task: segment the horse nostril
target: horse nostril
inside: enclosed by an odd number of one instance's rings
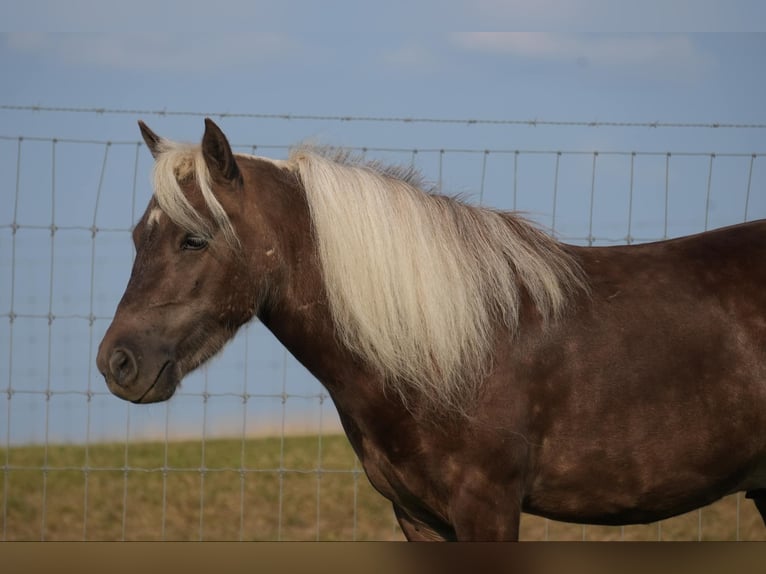
[[[132,353],[126,349],[115,349],[109,360],[109,370],[115,382],[121,386],[125,386],[129,385],[136,379],[138,372],[137,365]]]

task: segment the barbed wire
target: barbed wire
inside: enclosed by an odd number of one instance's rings
[[[694,129],[766,129],[766,124],[760,123],[691,122],[629,121],[575,120],[517,119],[445,118],[383,116],[347,115],[255,113],[251,112],[209,112],[174,110],[130,109],[99,107],[81,107],[26,105],[0,104],[0,110],[9,111],[22,111],[48,113],[76,113],[106,115],[125,115],[203,117],[230,118],[290,121],[318,121],[382,123],[474,125],[543,127],[630,128],[671,128]]]
[[[692,151],[617,149],[530,148],[517,148],[417,147],[369,146],[351,146],[346,149],[363,153],[371,152],[378,153],[445,154],[489,155],[560,155],[635,156],[715,157],[763,157],[766,153],[766,149],[743,152]],[[101,146],[144,146],[143,142],[137,139],[117,140],[40,136],[25,136],[0,134],[0,141],[25,141],[70,144],[83,144]],[[257,150],[271,150],[289,152],[294,146],[281,144],[253,144],[237,142],[230,142],[235,153],[244,150],[253,153]]]

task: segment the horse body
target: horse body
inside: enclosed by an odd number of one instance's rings
[[[326,387],[336,405],[343,427],[373,486],[391,501],[406,537],[411,540],[468,540],[517,539],[520,511],[566,521],[609,524],[649,522],[701,507],[731,492],[749,490],[761,509],[764,502],[760,489],[766,488],[766,289],[766,222],[751,223],[670,241],[634,246],[590,248],[561,245],[561,261],[569,261],[582,273],[566,288],[566,307],[559,313],[545,313],[533,283],[520,285],[514,321],[498,312],[487,326],[489,360],[461,411],[450,411],[446,406],[454,397],[433,401],[421,386],[391,386],[390,375],[340,336],[317,246],[317,231],[302,180],[283,164],[233,155],[218,127],[209,121],[201,148],[215,195],[238,238],[237,248],[226,247],[199,228],[191,233],[170,216],[175,206],[158,192],[133,234],[138,253],[127,289],[99,351],[98,364],[114,394],[131,401],[146,402],[169,399],[180,379],[219,349],[254,314]],[[217,218],[197,180],[179,174],[179,187],[193,209],[209,223]],[[157,158],[168,157],[162,140],[142,125],[145,140]],[[526,260],[519,260],[507,273],[516,273]]]
[[[755,223],[671,241],[632,247],[578,249],[578,257],[591,282],[591,294],[541,342],[532,336],[536,348],[518,363],[531,362],[528,373],[531,412],[541,412],[541,422],[530,421],[532,441],[540,441],[532,453],[537,470],[526,500],[530,510],[553,518],[610,524],[652,521],[696,508],[736,490],[756,488],[766,452],[763,433],[766,429],[766,325],[763,320],[766,301],[761,285],[766,277],[762,266],[753,264],[766,256],[766,224]]]
[[[495,367],[469,420],[420,420],[375,391],[368,374],[355,372],[350,379],[330,388],[347,432],[374,485],[395,504],[408,537],[489,538],[515,537],[519,510],[559,520],[613,525],[656,521],[706,505],[733,491],[763,488],[766,463],[766,322],[753,309],[766,309],[766,296],[759,286],[766,277],[752,272],[752,263],[766,256],[766,223],[755,223],[679,240],[622,248],[572,248],[591,281],[591,294],[582,296],[565,320],[543,329],[534,315],[523,325],[524,338],[516,339],[499,329]]]

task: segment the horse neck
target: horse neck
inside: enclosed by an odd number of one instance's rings
[[[336,334],[327,297],[308,207],[302,188],[292,180],[269,177],[268,183],[261,179],[266,173],[254,171],[249,174],[257,184],[251,185],[254,195],[252,202],[259,212],[248,216],[254,228],[264,225],[275,231],[274,239],[280,247],[279,268],[270,274],[273,284],[266,286],[269,294],[258,314],[259,319],[299,362],[315,376],[329,392],[343,419],[359,420],[369,408],[384,404],[391,405],[391,398],[385,395],[377,373],[367,367],[342,344]],[[402,415],[394,407],[397,417]]]
[[[344,352],[336,341],[314,238],[306,196],[295,177],[272,164],[258,159],[244,163],[245,186],[248,197],[244,219],[249,222],[248,237],[244,240],[253,273],[254,289],[266,294],[257,315],[262,323],[286,346],[289,351],[322,381],[336,374],[330,363],[341,362],[335,358]]]

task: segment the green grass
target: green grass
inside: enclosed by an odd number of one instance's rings
[[[370,487],[344,435],[275,438],[219,440],[167,443],[103,444],[84,446],[15,447],[0,451],[0,464],[8,464],[0,476],[0,533],[10,540],[403,540],[389,503]],[[563,524],[525,515],[522,521],[522,540],[583,540],[698,540],[731,540],[737,539],[737,516],[739,512],[739,539],[766,540],[766,530],[750,501],[732,496],[702,510],[656,524],[615,528]]]

